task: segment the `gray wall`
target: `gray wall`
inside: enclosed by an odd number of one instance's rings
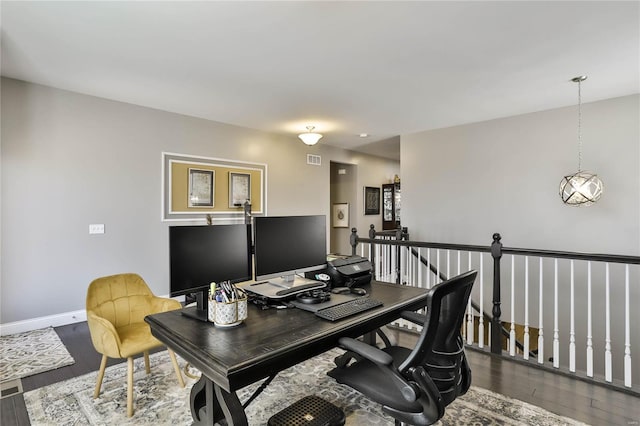
[[[409,226],[412,236],[422,240],[474,244],[490,244],[492,232],[500,232],[507,246],[633,255],[640,255],[640,167],[639,96],[635,95],[598,102],[583,104],[583,169],[596,171],[604,182],[605,190],[602,199],[596,204],[587,208],[573,208],[563,205],[558,194],[559,182],[564,175],[577,170],[577,108],[571,107],[402,136],[401,149],[403,224]]]
[[[1,235],[1,324],[9,323],[84,309],[86,289],[92,278],[127,271],[140,272],[156,294],[165,295],[169,292],[167,223],[161,221],[161,151],[268,164],[267,207],[269,215],[330,214],[329,165],[331,160],[358,165],[357,184],[375,174],[383,178],[399,171],[399,163],[326,146],[321,143],[308,148],[293,136],[277,135],[74,93],[2,78],[1,180],[2,188]],[[106,234],[88,235],[88,224],[105,223]],[[306,165],[306,153],[322,155],[322,166]]]
[[[583,104],[583,169],[596,171],[603,180],[605,188],[603,198],[593,206],[578,208],[563,205],[558,194],[561,177],[577,170],[577,110],[575,106],[403,136],[401,142],[403,225],[408,226],[412,240],[467,244],[490,245],[493,232],[501,233],[504,246],[527,248],[629,255],[640,256],[640,95],[624,97]],[[620,374],[624,351],[624,276],[619,265],[612,265],[611,294],[612,341],[615,370]],[[566,264],[560,274],[559,294],[560,308],[561,364],[567,364],[570,288]],[[593,271],[593,306],[594,336],[604,336],[605,302],[604,273],[600,264]],[[544,295],[545,357],[552,355],[553,319],[553,266],[548,262],[545,266]],[[631,354],[640,352],[640,314],[636,308],[640,295],[639,268],[632,268],[630,284],[631,326]],[[584,319],[587,308],[585,262],[576,262],[576,313]],[[538,327],[538,259],[528,264],[532,275],[529,291],[531,326]],[[506,257],[502,270],[502,319],[510,321],[510,258]],[[523,325],[523,261],[521,257],[516,262],[516,322]],[[491,313],[491,259],[487,256],[484,262],[484,308]],[[579,320],[576,325],[577,362],[585,361],[586,323]],[[596,374],[603,371],[604,338],[593,339]],[[479,280],[474,287],[474,300],[479,301]],[[640,371],[634,369],[634,383],[640,381]]]

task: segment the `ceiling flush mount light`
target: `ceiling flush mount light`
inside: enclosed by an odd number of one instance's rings
[[[313,131],[315,127],[313,126],[306,126],[307,132],[299,134],[298,137],[307,145],[314,145],[321,139],[323,135],[322,134],[313,132]]]
[[[581,82],[587,79],[587,76],[579,76],[570,80],[578,83],[578,172],[563,177],[560,183],[559,194],[564,203],[571,206],[588,206],[598,201],[602,195],[603,191],[603,184],[596,174],[581,169],[582,161],[581,114]]]

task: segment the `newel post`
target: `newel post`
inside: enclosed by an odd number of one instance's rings
[[[376,259],[375,250],[376,246],[372,241],[370,244],[370,260],[372,267],[372,276],[375,280],[376,274]],[[374,240],[376,236],[376,233],[374,224],[370,224],[369,235],[369,239]]]
[[[491,352],[497,354],[501,354],[502,350],[502,325],[500,320],[501,314],[501,293],[500,270],[500,263],[502,255],[502,250],[501,237],[499,233],[493,233],[493,242],[491,246],[491,254],[494,260],[493,277],[493,301],[491,333]]]
[[[350,244],[352,248],[352,256],[356,256],[356,248],[358,243],[358,239],[357,230],[355,227],[351,229],[350,240]]]

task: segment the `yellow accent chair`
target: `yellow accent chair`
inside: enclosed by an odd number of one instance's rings
[[[127,414],[130,418],[133,414],[133,357],[141,352],[144,356],[146,373],[150,374],[149,357],[149,350],[164,345],[152,335],[149,326],[144,320],[145,316],[181,308],[181,304],[176,300],[154,296],[145,281],[138,274],[126,273],[98,278],[91,282],[87,291],[86,310],[88,324],[93,345],[102,356],[100,368],[94,393],[94,399],[99,395],[108,358],[126,358],[128,363],[127,380]],[[175,354],[171,349],[167,348],[181,387],[185,386]]]

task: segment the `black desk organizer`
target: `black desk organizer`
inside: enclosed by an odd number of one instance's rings
[[[343,411],[333,404],[317,396],[306,396],[271,417],[268,421],[268,426],[341,426],[345,424],[345,415]]]

